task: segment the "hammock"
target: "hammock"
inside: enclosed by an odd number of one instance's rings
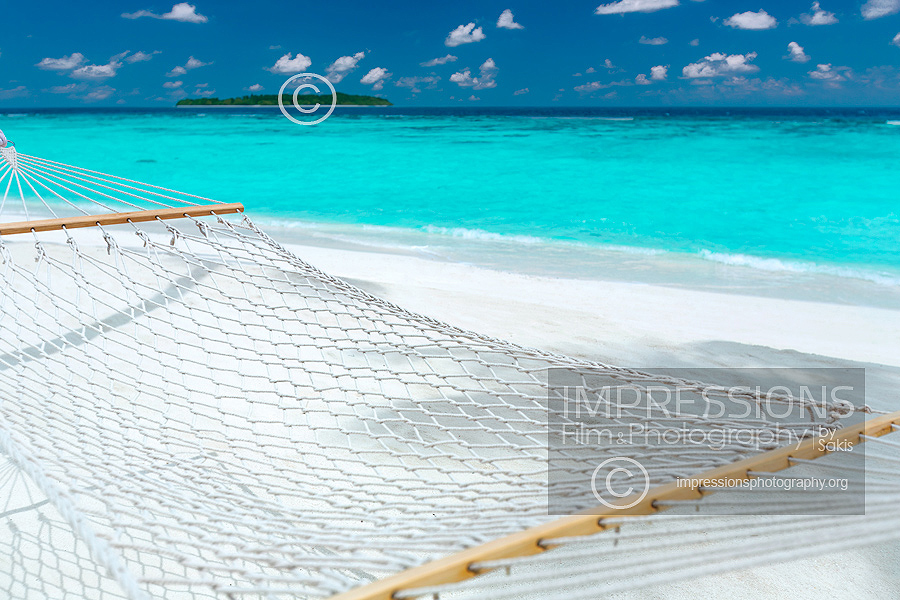
[[[768,446],[731,439],[714,450],[681,445],[660,453],[658,446],[637,442],[609,446],[609,454],[639,461],[646,468],[649,493],[627,511],[592,511],[582,496],[562,484],[561,497],[577,516],[548,516],[549,381],[558,370],[592,386],[645,390],[652,386],[729,398],[727,388],[669,375],[645,373],[525,348],[414,314],[313,268],[263,232],[235,205],[16,152],[9,144],[0,149],[0,530],[0,588],[12,598],[207,599],[475,597],[597,597],[598,593],[623,590],[900,537],[897,428],[900,414],[880,415],[860,403],[849,410],[868,422],[846,427],[834,415],[847,408],[829,404],[821,415],[786,421],[762,416],[740,420],[613,401],[604,425],[621,428],[651,423],[727,434],[738,429],[763,434],[791,431],[799,444],[791,451],[773,436]],[[814,509],[834,509],[841,499],[823,494],[802,500],[792,515],[781,514],[790,497],[678,487],[677,479],[712,473],[742,479],[770,477],[780,470],[842,473],[866,482],[866,515],[802,515]],[[597,454],[574,448],[553,468],[562,481],[580,481],[595,468]],[[862,472],[844,453],[821,448],[810,424],[829,439],[872,447]],[[759,517],[694,516],[715,511],[716,502],[735,505],[734,494]],[[803,415],[813,415],[807,400],[788,394],[777,401]],[[759,394],[747,389],[740,398],[759,404]]]

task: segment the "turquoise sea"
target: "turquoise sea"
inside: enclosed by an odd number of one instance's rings
[[[736,287],[752,287],[776,280],[784,288],[801,279],[843,301],[854,301],[834,293],[835,282],[864,283],[873,295],[896,296],[900,280],[900,110],[758,110],[444,109],[346,108],[317,126],[295,126],[274,109],[204,109],[11,111],[0,115],[0,128],[25,153],[229,201],[244,202],[250,215],[271,227],[326,242],[351,241],[531,272],[558,272],[574,276],[610,273],[617,277],[640,279],[648,264],[660,266],[646,280],[678,284],[689,270],[719,277],[718,287],[730,285],[719,267],[731,265]]]

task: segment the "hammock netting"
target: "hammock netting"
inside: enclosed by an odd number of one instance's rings
[[[325,598],[556,518],[548,514],[548,369],[567,369],[608,386],[711,388],[695,382],[541,352],[459,329],[410,312],[319,271],[262,232],[248,217],[217,215],[3,237],[0,225],[0,595],[16,598],[240,599]],[[674,516],[624,520],[618,532],[557,541],[547,554],[481,565],[496,570],[466,582],[398,593],[397,598],[437,593],[467,597],[597,597],[599,581],[611,592],[763,561],[774,552],[809,554],[812,535],[821,542],[823,528],[844,546],[899,536],[896,444],[879,441],[887,466],[868,473],[868,516],[696,517],[715,497],[671,508]],[[0,169],[1,219],[124,211],[214,203],[210,200],[4,150]],[[666,449],[635,443],[610,447],[610,453],[640,460],[656,486],[760,453],[758,445],[732,441],[715,450],[689,447]],[[762,432],[810,424],[758,418],[740,421],[628,406],[606,421],[613,427],[653,422],[718,431],[749,428]],[[576,479],[595,467],[597,453],[573,449],[559,468]],[[797,468],[842,469],[842,456],[818,465]],[[745,547],[728,546],[738,535],[757,540]],[[778,512],[780,503],[760,502],[757,511]],[[826,415],[818,423],[825,428],[840,426]],[[802,399],[788,396],[782,402],[804,408]]]

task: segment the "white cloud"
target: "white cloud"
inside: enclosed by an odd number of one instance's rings
[[[167,20],[192,23],[204,23],[208,22],[208,17],[197,13],[196,6],[183,2],[174,5],[170,12],[159,15],[147,10],[140,10],[133,13],[123,13],[121,16],[127,19],[136,19],[144,17]]]
[[[262,85],[257,83],[252,85],[247,88],[246,87],[247,91],[254,92],[258,92],[263,90],[264,88]]]
[[[10,89],[0,89],[0,99],[8,99],[27,96],[30,94],[27,89],[24,85],[20,85]]]
[[[608,85],[597,82],[590,82],[592,83],[585,84],[578,86],[574,87],[573,90],[582,93],[595,91],[601,89],[608,87]]]
[[[399,79],[395,82],[395,86],[400,87],[406,87],[410,89],[412,93],[417,93],[421,92],[420,84],[427,84],[426,89],[434,89],[438,81],[440,81],[440,77],[434,76],[426,76],[424,77],[404,77]]]
[[[467,99],[470,101],[476,101],[480,100],[480,98],[475,96],[474,94]]]
[[[68,93],[72,93],[83,90],[87,87],[85,83],[71,83],[66,85],[60,86],[54,86],[49,89],[50,93],[59,94]]]
[[[359,52],[351,56],[343,56],[334,61],[326,70],[326,77],[334,84],[339,83],[344,77],[357,68],[358,62],[365,57],[365,52]]]
[[[182,86],[183,85],[183,81],[178,80],[180,81],[171,81],[163,83],[163,87],[167,89],[176,89]]]
[[[475,28],[475,23],[459,26],[449,34],[444,43],[449,47],[455,47],[464,44],[481,41],[486,37],[483,31],[482,27]]]
[[[522,29],[524,28],[521,24],[514,22],[514,16],[511,9],[505,9],[501,14],[497,22],[497,28],[516,29]]]
[[[181,3],[175,4],[170,12],[166,13],[161,16],[162,19],[194,23],[204,23],[208,21],[208,17],[196,13],[196,7],[185,2]]]
[[[68,94],[70,98],[91,102],[103,100],[111,96],[116,90],[110,86],[104,85],[95,87],[83,82],[81,83],[73,83],[63,86],[57,86],[51,87],[48,91],[54,94]]]
[[[126,56],[125,61],[132,64],[134,63],[147,61],[151,60],[154,55],[161,53],[161,51],[155,51],[148,53],[139,51],[127,57]]]
[[[900,11],[900,0],[869,0],[861,7],[861,14],[866,19],[874,19],[890,15]]]
[[[529,93],[530,89],[526,87],[515,91],[514,94],[516,96],[525,94]]]
[[[50,70],[65,71],[74,69],[81,65],[85,60],[84,55],[76,52],[58,59],[50,58],[45,58],[36,64],[37,67],[46,70]]]
[[[584,72],[587,74],[592,74],[596,72],[596,70],[594,67],[590,67]]]
[[[111,63],[110,64],[100,65],[87,65],[76,70],[71,74],[72,78],[94,80],[102,80],[115,77],[117,70],[117,66]]]
[[[796,62],[803,63],[810,61],[810,57],[804,52],[804,48],[795,42],[790,42],[788,45],[789,55],[784,57]]]
[[[764,81],[756,79],[752,83],[759,81],[760,88],[766,93],[787,96],[799,96],[805,93],[803,89],[797,84],[786,78],[780,80],[776,80],[770,77]]]
[[[295,74],[305,71],[311,64],[311,59],[298,52],[296,57],[292,57],[292,53],[289,52],[278,59],[274,65],[266,70],[274,74]]]
[[[104,100],[111,96],[116,90],[109,86],[104,85],[96,88],[90,91],[81,97],[86,102],[94,102]]]
[[[381,67],[377,67],[370,70],[360,81],[362,84],[369,85],[373,85],[373,90],[379,90],[383,89],[384,83],[391,75],[386,68]]]
[[[199,60],[192,56],[191,55],[184,66],[177,66],[167,73],[166,74],[167,77],[177,77],[186,74],[188,70],[190,70],[213,64],[210,62],[204,62]]]
[[[605,59],[604,64],[605,68],[612,70],[612,69],[616,69],[616,67],[612,62],[609,58]]]
[[[803,88],[787,79],[776,80],[771,77],[765,80],[758,78],[749,79],[744,76],[731,76],[715,84],[710,80],[706,80],[702,89],[704,93],[713,92],[726,94],[729,96],[746,97],[750,94],[764,94],[769,96],[782,97],[800,96],[804,94]]]
[[[642,36],[639,40],[639,44],[654,45],[663,45],[668,43],[668,39],[664,37],[648,38],[646,36]]]
[[[190,56],[185,66],[186,69],[189,70],[209,65],[210,63],[203,62],[197,59],[192,56]]]
[[[831,82],[845,81],[845,77],[841,75],[839,71],[843,71],[850,70],[846,67],[834,67],[829,63],[827,64],[818,64],[816,70],[808,72],[809,76],[814,79]]]
[[[450,81],[456,83],[462,87],[471,87],[475,90],[497,87],[494,79],[499,70],[492,58],[488,58],[479,68],[479,76],[474,78],[471,76],[471,72],[468,68],[464,71],[455,73],[450,77]]]
[[[424,62],[420,63],[420,66],[427,67],[431,67],[445,64],[449,62],[455,62],[458,57],[448,54],[443,57],[437,58]]]
[[[894,45],[900,47],[900,33],[896,34],[890,43]]]
[[[595,14],[621,14],[635,12],[653,12],[664,9],[674,7],[679,5],[679,0],[618,0],[620,1],[601,5],[595,9]]]
[[[659,65],[651,67],[651,77],[648,79],[645,74],[639,74],[635,79],[635,83],[638,85],[649,85],[653,83],[653,81],[664,81],[667,77],[668,65]]]
[[[740,73],[749,73],[758,71],[759,67],[749,63],[758,56],[756,52],[752,52],[745,54],[727,55],[723,53],[714,53],[695,63],[691,63],[683,68],[683,76],[687,78],[704,78],[715,77]]]
[[[699,39],[693,39],[689,44],[689,45],[694,46],[699,46],[699,42],[700,43]]]
[[[146,10],[139,10],[132,13],[122,13],[121,17],[128,19],[136,19],[144,17],[148,17],[160,19],[162,15],[158,15],[150,11]]]
[[[800,17],[801,22],[807,25],[813,26],[822,25],[827,25],[839,22],[834,13],[826,11],[820,8],[820,3],[817,1],[812,3],[811,14],[803,13]]]
[[[743,13],[737,13],[724,21],[724,24],[737,29],[752,30],[765,30],[777,27],[777,20],[762,9],[757,12],[748,11]]]
[[[70,73],[70,77],[78,79],[100,81],[111,78],[116,76],[118,70],[122,65],[121,59],[127,55],[127,51],[111,57],[108,63],[103,65],[90,64],[82,66],[74,70]]]
[[[605,84],[598,81],[589,83],[574,87],[573,90],[582,93],[591,92],[616,86],[629,86],[634,83],[630,80],[621,80],[619,81],[615,81]],[[560,93],[565,90],[559,89]],[[647,79],[645,75],[643,79]]]

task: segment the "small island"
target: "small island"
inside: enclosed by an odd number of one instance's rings
[[[252,94],[247,96],[221,99],[215,97],[207,98],[188,98],[177,101],[176,106],[271,106],[278,104],[277,94],[263,95]],[[371,96],[347,94],[338,92],[336,105],[341,106],[394,106],[388,99]],[[332,98],[330,94],[319,95],[307,94],[302,94],[297,97],[301,106],[320,104],[325,105],[331,105]],[[293,102],[292,94],[284,94],[282,97],[284,106],[290,106]]]

